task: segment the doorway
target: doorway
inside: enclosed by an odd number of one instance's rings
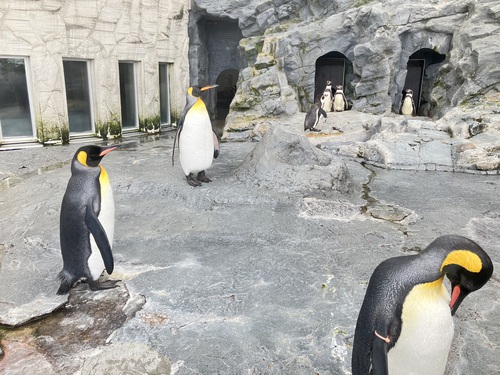
[[[225,120],[229,112],[229,108],[232,101],[235,95],[236,91],[236,86],[239,74],[239,71],[236,69],[226,69],[219,74],[215,82],[220,86],[217,88],[216,99],[216,120]]]
[[[339,52],[335,51],[332,51],[316,59],[316,62],[314,94],[313,101],[322,94],[326,86],[326,81],[331,81],[334,88],[338,85],[342,85],[344,88],[344,92],[347,96],[351,94],[349,86],[349,71],[352,71],[352,64],[346,56]]]
[[[135,64],[132,62],[119,62],[119,70],[120,92],[121,112],[122,128],[127,129],[138,128],[138,116],[135,71]]]

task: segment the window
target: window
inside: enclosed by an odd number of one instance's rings
[[[124,128],[138,128],[138,121],[137,98],[136,91],[135,68],[135,64],[131,62],[120,62],[119,65],[120,93],[121,106],[122,126]]]
[[[170,90],[169,73],[171,64],[163,63],[159,63],[159,74],[160,96],[160,109],[161,125],[171,124],[170,103]]]
[[[34,137],[32,115],[30,104],[30,98],[27,81],[26,62],[24,58],[0,58],[0,138],[19,137]]]
[[[88,70],[88,63],[85,61],[77,61],[65,60],[63,63],[68,114],[70,132],[74,133],[89,132],[93,131],[92,110],[90,96],[90,90]]]

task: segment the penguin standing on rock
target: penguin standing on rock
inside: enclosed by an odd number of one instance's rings
[[[201,182],[211,182],[211,180],[205,176],[205,170],[211,166],[213,159],[218,157],[220,150],[220,145],[217,136],[212,128],[210,117],[207,109],[201,97],[203,92],[219,86],[217,85],[213,85],[203,87],[197,86],[193,86],[188,89],[186,97],[186,105],[179,121],[176,136],[174,140],[174,149],[172,153],[172,165],[174,165],[174,157],[176,141],[178,141],[179,155],[181,166],[186,176],[188,184],[195,187],[201,185]]]
[[[327,81],[326,86],[321,97],[321,107],[324,111],[329,112],[333,111],[332,110],[332,100],[333,98],[332,83],[331,81]]]
[[[343,86],[341,85],[337,85],[333,100],[333,110],[336,112],[341,112],[348,109],[348,104],[347,100],[343,91]]]
[[[91,290],[114,288],[117,280],[100,282],[98,280],[105,268],[109,275],[113,272],[114,264],[112,252],[112,246],[114,231],[114,202],[113,195],[107,172],[99,163],[106,154],[117,148],[117,146],[103,147],[92,145],[88,145],[79,148],[74,155],[71,165],[71,174],[62,203],[60,217],[60,242],[63,261],[63,268],[59,274],[60,284],[57,294],[66,294],[75,283],[83,279],[88,283]]]
[[[317,132],[321,131],[320,129],[316,128],[322,115],[325,118],[327,118],[327,113],[322,109],[320,104],[318,103],[317,103],[312,105],[306,115],[304,123],[304,131],[309,130]]]
[[[416,109],[415,104],[413,98],[413,90],[409,89],[405,89],[404,91],[403,89],[403,97],[401,102],[400,109],[399,113],[408,116],[415,116],[416,114]]]
[[[364,301],[359,314],[355,331],[352,360],[352,375],[443,375],[454,333],[453,316],[466,296],[484,286],[493,273],[493,266],[490,258],[479,245],[467,238],[455,235],[446,235],[436,239],[427,248],[417,255],[403,256],[387,259],[376,268],[369,281]],[[444,275],[451,281],[451,300],[443,284]]]

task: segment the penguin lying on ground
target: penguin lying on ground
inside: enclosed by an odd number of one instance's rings
[[[493,268],[491,260],[481,247],[471,240],[457,235],[448,235],[437,238],[427,248],[417,255],[401,256],[385,260],[376,268],[371,277],[359,315],[355,331],[352,360],[352,375],[359,375],[425,375],[440,375],[444,373],[453,337],[454,326],[452,317],[464,299],[468,294],[481,288],[492,276]],[[451,300],[443,284],[444,275],[451,281]]]
[[[342,85],[338,85],[337,84],[335,93],[333,99],[333,110],[336,112],[340,112],[348,109],[348,104],[347,100],[343,91],[343,87]]]
[[[322,115],[324,118],[328,118],[326,112],[322,109],[320,104],[313,104],[308,111],[305,118],[304,125],[304,131],[309,130],[317,132],[321,131],[322,130],[316,128]]]
[[[217,136],[212,128],[210,117],[204,102],[201,98],[203,92],[213,88],[218,87],[218,85],[212,85],[203,87],[197,86],[193,86],[188,89],[186,97],[186,105],[179,121],[172,154],[172,165],[174,165],[174,157],[176,141],[178,141],[179,152],[181,166],[186,176],[188,184],[195,187],[201,185],[201,182],[211,182],[211,180],[205,176],[205,170],[211,166],[213,159],[218,157],[220,150],[220,144]]]
[[[327,81],[326,86],[321,97],[321,107],[324,111],[329,112],[333,111],[332,110],[332,102],[333,96],[332,87],[332,83],[331,81]]]
[[[66,294],[75,283],[83,279],[88,283],[91,290],[114,288],[117,281],[97,282],[105,268],[109,275],[113,272],[114,264],[112,252],[112,247],[114,228],[114,204],[113,195],[107,172],[99,163],[106,154],[115,149],[118,146],[103,147],[92,145],[79,147],[74,156],[71,165],[71,174],[62,202],[60,217],[60,242],[63,261],[63,268],[59,274],[60,284],[57,294]]]
[[[403,89],[403,97],[401,102],[400,109],[399,113],[405,115],[410,116],[415,116],[416,114],[416,109],[415,104],[413,98],[413,90],[409,89],[405,89],[404,91]]]

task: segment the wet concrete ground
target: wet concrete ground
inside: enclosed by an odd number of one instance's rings
[[[349,374],[354,327],[369,276],[377,264],[388,257],[419,251],[439,235],[453,233],[467,236],[477,241],[491,256],[497,270],[500,253],[499,177],[441,172],[389,171],[362,165],[354,161],[345,161],[356,187],[349,195],[310,192],[307,196],[274,191],[236,180],[233,173],[256,143],[223,143],[220,157],[206,173],[214,181],[200,188],[188,187],[179,165],[171,167],[171,137],[138,137],[125,149],[111,153],[103,161],[115,192],[116,219],[114,251],[116,266],[112,278],[124,280],[117,290],[88,294],[83,284],[70,297],[70,306],[28,328],[2,330],[0,335],[6,359],[10,348],[26,344],[50,369],[61,374],[73,374],[81,367],[86,355],[107,342],[145,342],[172,360],[174,374]],[[79,144],[67,146],[0,152],[0,173],[14,175],[0,188],[0,314],[4,319],[36,301],[64,306],[67,296],[58,301],[56,276],[62,266],[59,250],[58,225],[60,204],[70,172],[68,163]],[[456,334],[446,374],[491,374],[500,372],[499,346],[500,338],[499,280],[495,272],[490,283],[466,299],[455,316]],[[59,332],[63,330],[82,339],[66,350]],[[97,311],[106,311],[111,329],[105,329]],[[94,309],[83,309],[86,297]]]

